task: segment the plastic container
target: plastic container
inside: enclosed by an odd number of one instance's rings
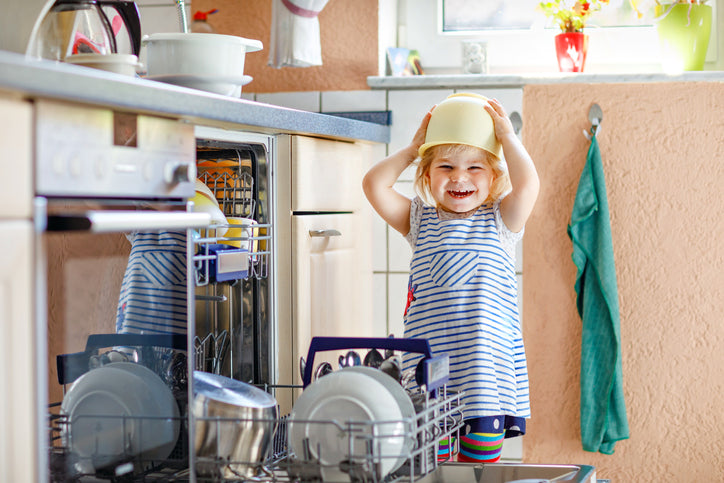
[[[485,109],[489,99],[481,95],[470,93],[457,93],[449,96],[434,109],[427,129],[425,142],[419,149],[420,156],[431,147],[443,144],[465,144],[481,148],[502,159],[502,148],[495,135],[494,123],[490,115]]]
[[[209,15],[218,12],[218,9],[214,9],[209,11],[204,12],[198,11],[194,13],[192,24],[191,22],[190,31],[193,33],[216,33],[215,29],[209,24],[207,20]]]

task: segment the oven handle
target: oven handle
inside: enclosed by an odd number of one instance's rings
[[[195,212],[165,212],[143,211],[89,211],[81,214],[65,215],[48,215],[47,220],[46,231],[85,231],[93,233],[128,232],[146,230],[152,231],[167,230],[181,230],[206,227],[211,224],[211,217],[209,213]]]

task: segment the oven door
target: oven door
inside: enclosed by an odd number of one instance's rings
[[[50,426],[49,476],[51,481],[67,481],[86,477],[101,478],[122,475],[138,479],[162,467],[189,464],[188,426],[183,420],[189,398],[188,373],[193,368],[191,358],[186,356],[192,338],[194,290],[193,263],[195,229],[210,226],[210,215],[188,211],[191,206],[182,201],[86,201],[37,198],[35,202],[41,255],[38,297],[46,302],[40,316],[45,318],[47,353],[47,386]]]

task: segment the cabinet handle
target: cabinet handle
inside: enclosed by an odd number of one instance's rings
[[[310,237],[322,237],[341,236],[341,232],[337,230],[331,229],[327,229],[329,230],[310,230],[309,233]]]

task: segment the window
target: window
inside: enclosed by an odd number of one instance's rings
[[[461,41],[471,39],[486,41],[490,74],[534,74],[558,72],[553,38],[559,31],[555,28],[545,28],[546,18],[536,10],[537,0],[400,0],[398,23],[398,46],[418,50],[425,72],[429,74],[460,74],[462,70],[462,48]],[[599,11],[594,18],[597,24],[585,29],[590,38],[585,73],[640,73],[661,72],[658,39],[654,25],[641,25],[635,21],[628,0],[611,0],[610,12]],[[716,61],[716,31],[713,27],[707,62]],[[466,26],[455,31],[450,28],[455,23]],[[714,18],[716,18],[716,2],[709,1],[714,8]],[[614,16],[610,18],[607,14],[612,12]],[[448,15],[443,15],[447,8]]]
[[[460,32],[481,32],[492,30],[521,30],[545,26],[546,18],[542,13],[536,10],[540,0],[491,1],[469,0],[440,0],[441,4],[440,13],[441,31],[445,33]],[[601,27],[620,27],[625,26],[640,27],[646,25],[638,20],[636,13],[631,6],[629,0],[612,0],[609,4],[593,15],[591,25]]]

